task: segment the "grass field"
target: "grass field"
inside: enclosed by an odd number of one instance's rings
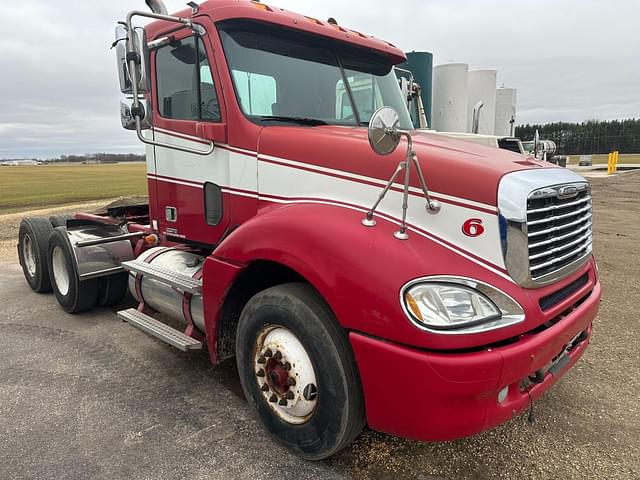
[[[621,154],[619,157],[618,164],[640,164],[640,154]],[[606,165],[608,162],[608,154],[602,154],[600,155],[593,155],[593,165],[602,164]],[[580,156],[578,155],[572,155],[570,159],[570,164],[578,164]]]
[[[123,196],[146,194],[145,163],[123,163],[121,164],[84,165],[69,164],[63,165],[0,167],[0,214],[36,207],[47,207],[85,201],[98,200]]]

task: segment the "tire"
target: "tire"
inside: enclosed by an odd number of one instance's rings
[[[61,226],[66,227],[67,220],[74,218],[70,215],[54,215],[49,217],[49,221],[53,227],[54,228],[59,227]]]
[[[98,296],[98,285],[99,279],[80,281],[76,269],[73,255],[65,227],[56,227],[49,238],[48,257],[48,264],[52,287],[58,302],[67,313],[78,313],[92,308],[96,303]]]
[[[124,298],[127,292],[129,276],[126,272],[115,274],[99,278],[98,294],[97,305],[101,307],[109,307],[120,303]]]
[[[361,431],[365,424],[365,413],[362,389],[354,357],[345,331],[340,327],[328,306],[310,285],[299,283],[291,283],[270,288],[253,296],[244,308],[239,321],[236,339],[236,358],[242,387],[247,400],[255,409],[260,419],[272,436],[301,457],[310,460],[321,460],[329,457],[348,445]],[[290,378],[295,378],[295,384],[289,388]],[[309,378],[315,383],[315,389],[310,386]]]
[[[40,293],[51,291],[51,285],[47,261],[48,251],[48,239],[53,230],[49,220],[43,217],[24,218],[20,224],[19,230],[18,249],[19,262],[22,267],[25,278],[33,291]]]

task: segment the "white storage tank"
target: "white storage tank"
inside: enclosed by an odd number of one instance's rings
[[[459,63],[451,63],[434,67],[433,76],[432,125],[429,126],[437,131],[448,132],[466,132],[468,127],[467,113],[468,95],[468,76],[469,68],[467,64]]]
[[[495,127],[496,105],[496,94],[497,70],[474,70],[468,72],[468,84],[467,131],[471,133],[473,122],[473,114],[474,108],[479,101],[483,101],[484,105],[480,111],[479,127],[478,134],[493,135]]]
[[[511,135],[511,120],[516,118],[517,90],[513,88],[508,88],[502,87],[497,89],[496,93],[495,126],[495,135],[503,136],[507,136]]]

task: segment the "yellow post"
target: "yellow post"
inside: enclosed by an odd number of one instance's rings
[[[614,154],[614,173],[617,173],[618,162],[619,158],[619,151],[615,151]]]
[[[607,174],[610,175],[612,174],[613,154],[614,153],[609,153],[608,157],[608,161]]]

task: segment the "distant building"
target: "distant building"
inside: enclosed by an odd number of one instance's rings
[[[41,162],[37,160],[29,159],[12,159],[8,160],[4,160],[0,161],[0,166],[28,166],[39,165],[43,162]]]

